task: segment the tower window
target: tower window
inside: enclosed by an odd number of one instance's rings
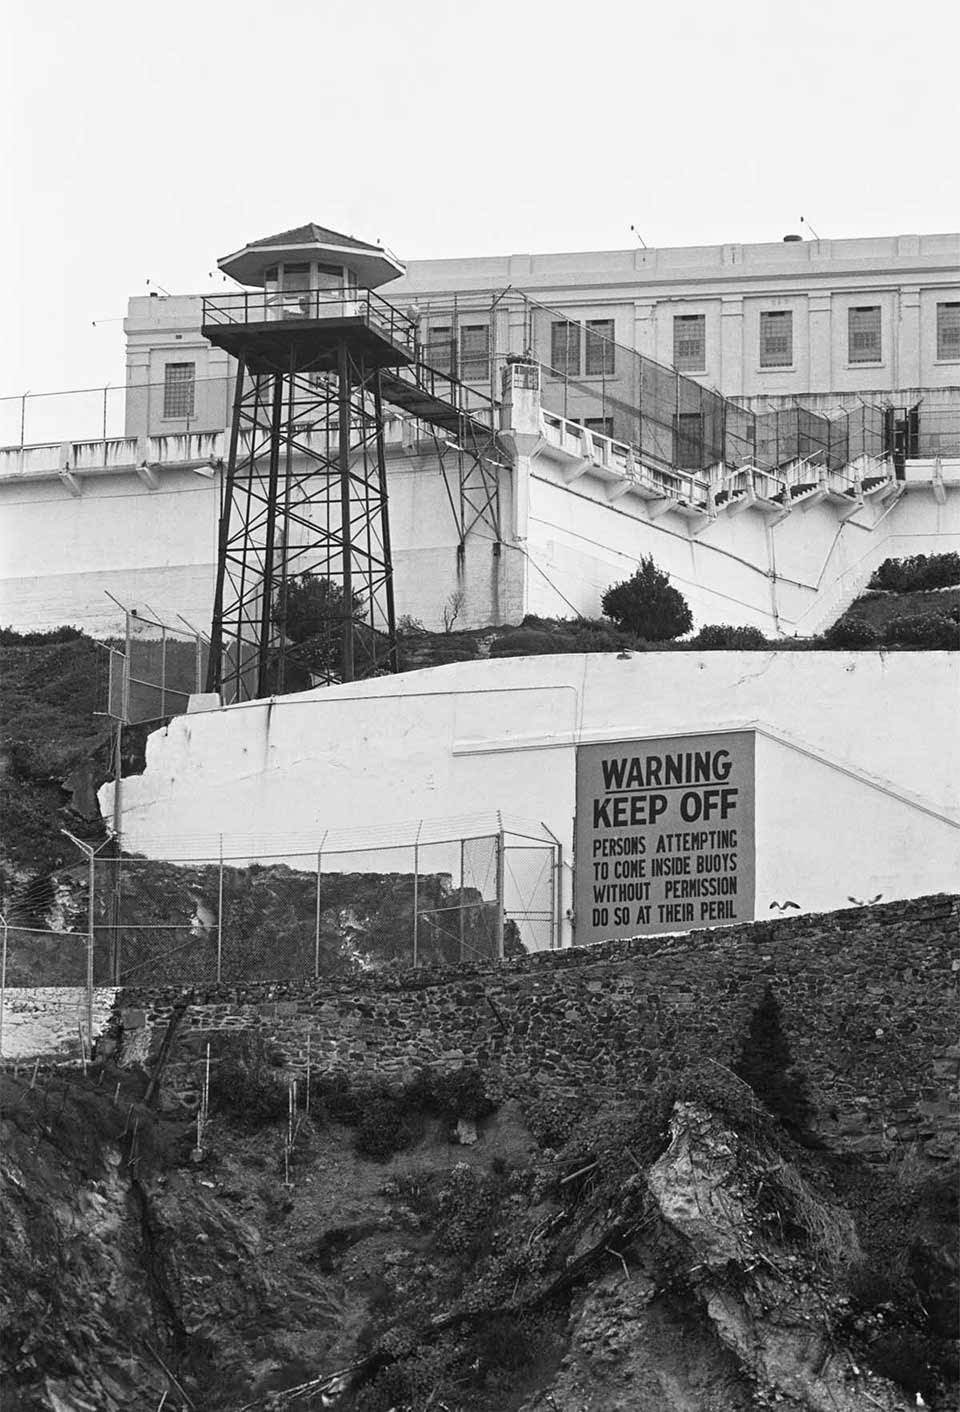
[[[164,389],[163,412],[164,418],[190,418],[194,416],[195,406],[195,363],[169,363],[164,366]]]
[[[877,363],[881,361],[881,310],[879,306],[851,307],[848,311],[848,362],[853,363]]]
[[[941,361],[960,361],[960,302],[937,303],[937,359]]]
[[[609,319],[587,321],[585,344],[585,371],[587,376],[613,376],[615,372],[614,320]]]
[[[792,311],[761,311],[760,316],[760,350],[759,363],[762,368],[791,367],[793,363],[792,318]]]

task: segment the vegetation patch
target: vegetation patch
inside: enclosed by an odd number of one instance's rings
[[[461,1118],[477,1121],[493,1112],[496,1105],[487,1097],[481,1072],[472,1066],[465,1066],[455,1071],[443,1073],[421,1069],[408,1083],[394,1086],[385,1081],[353,1081],[344,1073],[324,1074],[316,1077],[311,1083],[311,1106],[314,1114],[355,1128],[354,1146],[359,1156],[382,1161],[416,1144],[423,1136],[425,1119],[430,1116],[444,1120],[451,1126]]]
[[[870,589],[891,591],[898,593],[927,591],[960,585],[960,554],[951,552],[938,555],[914,555],[902,559],[890,558],[884,561],[874,573],[869,584]]]

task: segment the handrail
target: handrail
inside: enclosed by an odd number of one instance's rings
[[[413,353],[417,344],[417,325],[414,321],[372,290],[331,289],[323,290],[260,292],[241,291],[202,297],[202,327],[274,323],[296,323],[302,321],[320,321],[330,318],[359,318],[408,352]]]

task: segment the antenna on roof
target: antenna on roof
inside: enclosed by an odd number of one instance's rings
[[[161,285],[159,283],[153,282],[156,289],[166,296],[171,298],[170,292]],[[147,278],[146,283],[147,287],[151,287],[151,280]]]
[[[821,239],[811,225],[807,222],[803,216],[800,216],[800,222],[801,226],[805,226],[810,232],[814,239]]]
[[[644,249],[648,248],[642,237],[637,230],[634,224],[631,224],[629,228],[631,232],[635,234],[640,244]]]

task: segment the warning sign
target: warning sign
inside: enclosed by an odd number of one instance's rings
[[[576,943],[737,923],[754,919],[755,833],[754,823],[755,739],[752,730],[584,745],[577,749],[577,808],[575,830],[575,889]]]

